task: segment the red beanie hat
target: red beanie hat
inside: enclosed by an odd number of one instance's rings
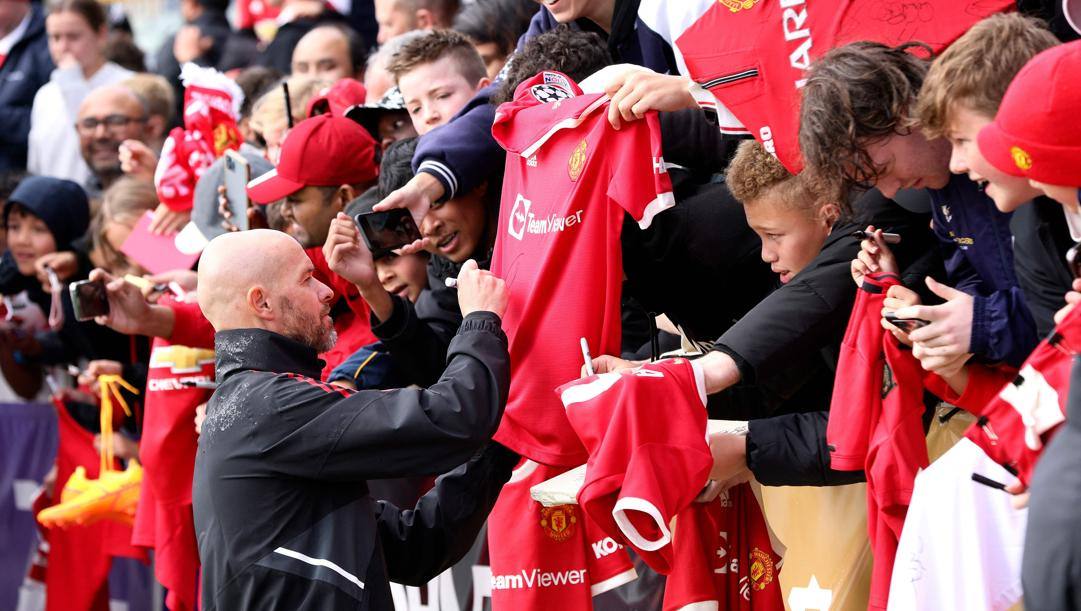
[[[1081,77],[1081,40],[1044,50],[1028,62],[1009,85],[994,121],[983,128],[978,137],[979,150],[989,162],[1001,171],[1014,176],[1024,177],[1046,184],[1081,187]]]

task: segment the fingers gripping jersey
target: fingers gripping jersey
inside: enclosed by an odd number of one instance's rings
[[[663,607],[665,611],[710,611],[731,610],[780,611],[784,609],[779,574],[782,558],[776,551],[758,501],[749,484],[742,484],[727,491],[709,503],[693,503],[679,514],[676,521],[673,546],[674,567],[666,582]]]
[[[854,41],[877,41],[891,46],[914,40],[928,44],[936,54],[976,22],[990,14],[1012,9],[1013,0],[983,0],[979,2],[962,2],[955,0],[926,0],[911,3],[870,0],[709,0],[642,0],[639,10],[641,21],[672,45],[680,71],[709,92],[696,97],[704,110],[716,110],[721,131],[751,133],[793,173],[798,173],[802,167],[798,142],[800,91],[811,63],[829,50]]]
[[[530,488],[563,472],[564,468],[541,465],[527,460],[514,471],[510,480],[504,487],[488,520],[492,602],[493,609],[523,611],[588,611],[593,609],[592,597],[634,580],[638,576],[624,548],[584,516],[582,508],[572,505],[544,507],[530,498]]]
[[[945,400],[980,416],[980,420],[965,435],[978,445],[996,462],[1012,469],[1023,483],[1028,483],[1043,448],[1064,421],[1073,356],[1081,349],[1081,311],[1075,308],[1033,352],[1017,371],[1007,367],[970,366],[968,383],[962,396],[955,395],[939,378],[930,389]]]
[[[582,95],[578,86],[561,73],[543,72],[519,85],[514,100],[498,107],[492,132],[507,153],[499,226],[490,271],[506,281],[509,297],[502,325],[508,336],[513,374],[506,411],[495,440],[540,463],[573,467],[585,462],[587,454],[570,426],[552,389],[580,375],[579,338],[585,338],[594,354],[619,354],[621,337],[620,298],[622,271],[620,235],[624,214],[629,214],[645,229],[655,215],[674,205],[670,182],[661,151],[659,125],[654,112],[615,131],[606,120],[607,98],[602,95]]]
[[[706,421],[704,384],[700,370],[686,359],[677,358],[648,364],[629,370],[592,376],[565,385],[558,390],[571,424],[589,453],[585,481],[578,494],[579,506],[608,534],[631,545],[653,569],[665,575],[670,571],[672,550],[669,524],[673,517],[690,504],[707,482],[712,456],[705,441]]]
[[[831,452],[831,467],[840,470],[864,470],[867,479],[868,527],[874,558],[869,608],[886,608],[893,562],[917,472],[929,464],[922,423],[924,372],[919,362],[880,326],[881,308],[888,288],[899,283],[895,275],[873,274],[866,277],[857,297],[842,345],[827,431],[827,439]]]

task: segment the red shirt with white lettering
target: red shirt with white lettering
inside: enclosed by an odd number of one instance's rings
[[[545,464],[576,466],[586,461],[586,452],[568,423],[561,404],[552,391],[559,385],[579,377],[582,360],[579,339],[585,337],[594,355],[621,353],[620,291],[623,277],[620,236],[624,214],[629,214],[645,229],[656,214],[674,205],[670,182],[661,153],[659,125],[654,112],[615,131],[605,118],[609,100],[601,94],[583,95],[577,85],[560,72],[543,72],[519,85],[514,100],[498,107],[492,130],[497,141],[508,151],[498,232],[490,271],[507,282],[509,301],[502,325],[508,336],[513,375],[507,407],[494,439],[523,455]]]
[[[938,53],[978,21],[994,13],[1013,9],[1015,3],[1011,0],[887,2],[840,0],[679,0],[642,0],[638,13],[643,22],[673,46],[679,70],[703,86],[719,103],[698,99],[703,108],[718,110],[721,130],[738,130],[728,113],[778,157],[789,170],[797,174],[802,167],[798,141],[800,92],[810,64],[831,49],[856,41],[875,41],[893,46],[910,41],[924,42]]]

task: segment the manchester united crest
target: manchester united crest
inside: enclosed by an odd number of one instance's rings
[[[568,163],[568,172],[571,181],[576,181],[582,173],[587,159],[587,142],[583,139],[575,148],[569,158]]]
[[[763,590],[773,582],[775,574],[774,564],[772,559],[769,554],[756,547],[751,551],[750,558],[750,575],[752,587],[755,591],[759,591]]]
[[[573,505],[560,505],[558,506],[541,508],[541,514],[540,525],[550,538],[558,542],[565,541],[573,535],[577,527],[577,519]]]
[[[742,10],[752,8],[760,0],[718,0],[718,2],[727,8],[733,13],[736,13]]]
[[[1020,170],[1025,171],[1030,170],[1033,164],[1031,156],[1023,149],[1017,146],[1012,146],[1010,149],[1011,156],[1015,164]]]

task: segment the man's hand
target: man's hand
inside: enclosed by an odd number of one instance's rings
[[[882,236],[882,230],[870,225],[864,230],[873,237],[861,240],[861,250],[851,264],[851,275],[857,286],[861,286],[865,275],[880,272],[898,274],[898,267],[895,258]]]
[[[713,460],[713,466],[710,472],[709,479],[719,482],[724,482],[745,474],[749,474],[746,459],[746,436],[727,433],[715,433],[708,436],[708,441]]]
[[[183,212],[174,211],[164,204],[159,204],[153,214],[153,218],[148,229],[154,234],[165,235],[177,233],[181,229],[190,221],[191,211]]]
[[[418,228],[430,209],[432,204],[444,195],[444,189],[441,183],[434,177],[424,172],[419,172],[402,187],[392,193],[373,207],[373,211],[380,212],[400,208],[408,208]],[[429,246],[428,239],[423,238],[403,247],[400,254],[416,254]]]
[[[642,119],[649,111],[673,111],[691,108],[697,108],[697,104],[690,92],[691,80],[687,77],[676,75],[663,75],[644,69],[624,71],[606,86],[605,91],[611,99],[608,112],[608,119],[613,128],[620,129],[622,122]]]
[[[459,304],[463,317],[478,311],[488,311],[502,317],[505,311],[508,298],[507,291],[504,281],[486,270],[479,269],[476,261],[470,259],[464,263],[457,277],[458,294]]]
[[[919,360],[923,369],[935,373],[945,380],[952,390],[959,395],[964,393],[969,378],[967,364],[973,355],[967,353],[954,356],[936,356],[928,353],[928,349],[922,344],[917,342],[912,344],[912,352],[914,357]]]
[[[76,254],[70,251],[60,251],[41,256],[35,262],[36,275],[46,293],[50,293],[52,289],[46,268],[52,269],[60,281],[64,282],[74,277],[78,270],[78,262]]]
[[[600,374],[620,371],[637,367],[647,361],[640,361],[637,362],[623,359],[612,355],[602,355],[592,359],[592,366],[595,374]],[[581,371],[582,378],[586,376],[586,372],[584,364]]]
[[[926,277],[926,283],[932,292],[946,300],[944,304],[933,306],[924,305],[905,307],[896,311],[896,315],[901,318],[917,318],[930,321],[929,324],[910,333],[909,338],[912,342],[923,344],[924,355],[939,357],[957,357],[968,353],[970,349],[974,298],[971,295],[939,283],[930,277]]]
[[[1004,491],[1012,495],[1011,504],[1013,508],[1018,510],[1026,508],[1029,503],[1030,494],[1027,488],[1020,481],[1007,486]]]
[[[194,426],[197,435],[201,435],[201,429],[206,417],[207,404],[204,402],[196,407],[196,414],[194,420]]]
[[[119,159],[121,163],[121,168],[124,173],[140,180],[153,182],[158,160],[158,156],[145,144],[139,140],[129,139],[122,142],[119,148]]]
[[[115,278],[100,268],[92,271],[89,276],[90,281],[101,281],[105,283],[110,310],[108,315],[95,317],[95,322],[107,326],[120,333],[130,335],[149,335],[166,337],[171,334],[171,319],[168,332],[163,333],[160,316],[155,316],[152,306],[148,304],[139,288],[121,278]],[[166,308],[154,306],[168,311],[171,318],[172,311]]]

